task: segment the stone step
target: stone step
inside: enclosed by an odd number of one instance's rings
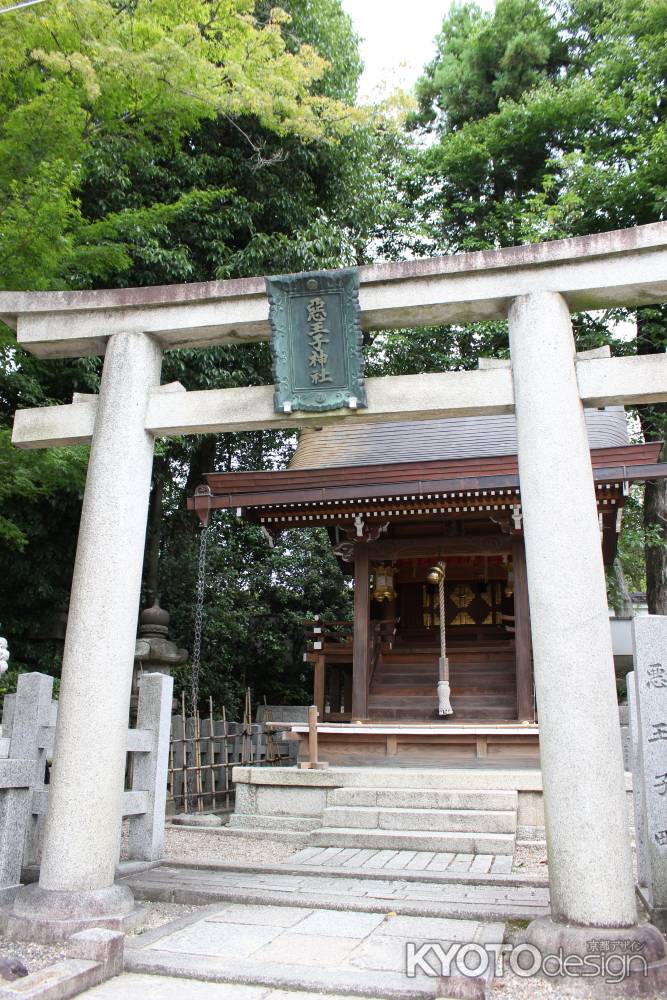
[[[516,811],[518,804],[518,793],[514,790],[482,790],[427,788],[422,789],[404,788],[390,789],[374,787],[365,788],[353,787],[344,787],[333,790],[330,794],[330,802],[332,806],[344,806],[377,807],[395,809],[405,809],[510,810]]]
[[[353,806],[334,806],[324,810],[322,823],[324,827],[393,830],[420,832],[424,831],[478,833],[516,833],[516,812],[512,810],[430,809],[399,808],[393,809]]]
[[[284,831],[300,833],[308,832],[320,826],[320,822],[317,818],[253,813],[235,813],[231,814],[227,827],[228,831],[239,830],[274,830],[278,828]]]
[[[311,833],[309,839],[309,844],[313,846],[368,848],[380,850],[411,850],[418,851],[451,852],[459,854],[484,854],[513,855],[515,846],[515,835],[508,833],[476,833],[433,831],[414,832],[414,831],[324,827]]]

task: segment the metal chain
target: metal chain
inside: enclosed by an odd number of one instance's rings
[[[206,557],[208,533],[208,526],[201,528],[197,579],[195,595],[195,610],[193,648],[191,660],[191,705],[193,718],[196,713],[199,696],[199,680],[203,623],[206,570]]]

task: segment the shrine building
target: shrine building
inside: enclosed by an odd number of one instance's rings
[[[227,508],[263,528],[273,541],[290,528],[325,527],[344,575],[354,578],[354,616],[351,622],[310,621],[306,659],[313,667],[313,699],[319,710],[322,756],[334,763],[447,764],[482,758],[486,763],[537,764],[538,730],[534,691],[529,606],[517,457],[516,423],[513,414],[418,421],[377,422],[367,426],[351,420],[305,429],[287,471],[207,474],[206,483],[188,503],[193,509]],[[623,406],[584,411],[596,487],[602,553],[606,567],[614,561],[623,508],[631,482],[648,478],[659,461],[660,443],[630,444]],[[431,571],[440,564],[444,569],[444,635],[451,688],[451,715],[438,715],[440,616],[438,588]],[[563,495],[552,516],[568,531],[568,497]],[[305,742],[307,727],[295,727]]]

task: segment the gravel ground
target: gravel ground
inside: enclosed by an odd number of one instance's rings
[[[52,945],[39,944],[30,942],[14,942],[0,939],[0,956],[7,959],[18,959],[27,967],[29,972],[34,972],[51,965],[66,957],[64,944]],[[0,985],[4,982],[0,978]]]
[[[515,851],[512,872],[528,875],[537,875],[548,878],[547,854],[545,846],[528,846],[518,845]]]
[[[539,875],[548,879],[548,871],[546,846],[542,845],[523,844],[517,846],[515,851],[512,872],[528,875]],[[633,844],[633,869],[636,879],[637,875],[637,862],[636,851]]]
[[[268,864],[281,863],[302,849],[304,845],[297,845],[267,840],[225,836],[203,830],[199,831],[180,829],[176,827],[166,827],[164,857],[173,860],[194,860],[202,862],[224,862],[246,864]]]
[[[0,957],[20,959],[31,973],[47,967],[67,957],[64,944],[50,945],[27,942],[14,942],[0,939]],[[159,926],[197,911],[200,907],[188,905],[157,903],[148,903],[148,912],[146,921],[144,925],[128,937],[132,937]],[[0,986],[3,981],[0,977]]]
[[[196,912],[202,908],[200,906],[169,903],[146,903],[149,909],[146,921],[136,930],[127,936],[130,938],[138,936],[148,931]]]

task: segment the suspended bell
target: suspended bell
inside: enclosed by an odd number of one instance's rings
[[[394,579],[395,571],[393,566],[389,565],[381,564],[375,570],[373,578],[373,583],[372,598],[377,601],[392,600],[397,596],[394,586]]]
[[[427,581],[432,584],[438,585],[445,575],[445,567],[441,564],[437,564],[429,569],[427,576]]]

